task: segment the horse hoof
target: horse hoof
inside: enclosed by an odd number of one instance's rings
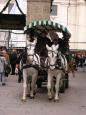
[[[30,96],[30,99],[34,99],[34,96]]]
[[[48,97],[49,100],[52,100],[52,97]]]
[[[27,100],[22,98],[21,101],[23,102],[27,102],[25,101]]]
[[[54,102],[59,102],[59,99],[54,99]]]

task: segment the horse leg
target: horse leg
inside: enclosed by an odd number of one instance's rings
[[[56,79],[52,78],[51,87],[51,92],[53,98],[55,94],[55,80]]]
[[[55,91],[55,96],[54,100],[57,101],[59,100],[59,85],[61,77],[61,72],[57,74],[56,78]]]
[[[48,71],[48,82],[47,83],[48,95],[49,100],[53,99],[52,98],[51,87],[52,80],[52,77]]]
[[[28,84],[27,82],[27,93],[26,94],[28,98],[30,95],[30,80]]]
[[[23,69],[23,94],[22,101],[26,101],[26,96],[27,84],[27,73],[25,69]]]
[[[35,92],[36,88],[36,84],[38,72],[39,71],[35,72],[32,76],[31,88],[30,95],[31,98],[34,98],[34,94],[36,91]]]

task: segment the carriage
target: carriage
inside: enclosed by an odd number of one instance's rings
[[[32,45],[32,48],[32,50],[34,46],[37,47],[35,51],[38,53],[36,55],[34,54],[38,61],[38,54],[40,57],[40,66],[38,68],[38,75],[43,77],[38,77],[37,82],[36,82],[38,87],[41,87],[43,82],[47,81],[48,77],[47,79],[48,74],[48,70],[47,66],[44,65],[43,61],[43,59],[45,63],[45,61],[47,56],[46,56],[48,52],[46,54],[46,52],[49,48],[47,45],[47,50],[45,49],[43,41],[44,41],[46,45],[49,42],[46,40],[48,37],[52,43],[54,43],[54,46],[52,44],[52,48],[50,50],[48,51],[52,51],[51,50],[52,49],[54,49],[54,47],[56,47],[55,49],[58,50],[57,49],[59,44],[59,49],[60,53],[66,55],[66,52],[69,52],[69,39],[71,36],[70,32],[67,29],[67,28],[62,25],[59,24],[49,20],[38,20],[40,21],[35,21],[30,23],[24,28],[25,34],[27,34],[27,46],[26,46],[28,49],[28,45],[30,49]],[[63,72],[63,77],[60,77],[61,84],[59,90],[60,88],[60,92],[64,92],[66,87],[67,89],[69,85],[68,75],[67,71],[65,72]],[[42,41],[43,37],[43,35],[44,33],[47,37],[45,37],[46,39],[43,40]],[[37,68],[36,63],[34,66],[30,65],[28,66],[31,67]],[[33,44],[31,44],[31,41],[33,41],[33,37],[37,39],[35,40],[34,40]],[[27,54],[27,55],[33,57],[31,58],[35,57],[31,54]],[[52,53],[52,55],[54,55],[53,52],[55,53],[53,50]],[[32,34],[32,39],[30,39],[30,38]],[[59,37],[60,36],[57,34],[63,35]],[[30,40],[30,44],[28,41],[28,40]],[[57,67],[54,64],[55,68]],[[64,61],[65,62],[66,62],[65,58]],[[39,43],[36,45],[34,44]],[[52,64],[51,67],[52,69]],[[29,34],[29,38],[28,36]],[[55,79],[54,80],[55,82]]]

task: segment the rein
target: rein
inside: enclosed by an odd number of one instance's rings
[[[47,68],[50,68],[50,66],[55,66],[55,68],[60,68],[60,65],[59,67],[58,63],[56,63],[52,65],[50,63],[47,57]],[[57,60],[55,61],[57,62]]]
[[[51,50],[48,51],[51,52],[52,52],[52,57],[54,54],[53,53],[57,54],[55,51]]]
[[[47,50],[52,53],[52,57],[53,57],[55,53],[57,55],[56,58],[57,58],[55,64],[52,65],[51,63],[50,65],[49,56],[47,58],[47,68],[50,69],[52,68],[49,68],[54,66],[55,67],[54,70],[55,68],[58,69],[63,70],[63,67],[61,65],[61,60],[59,54],[58,55],[55,51],[51,50]],[[59,62],[60,59],[60,64]],[[59,60],[58,61],[58,59],[59,59]]]
[[[49,63],[48,58],[47,61],[47,66],[44,68],[48,69],[52,69],[49,67],[51,67],[55,66],[54,70],[55,69],[63,70],[64,71],[63,67],[58,65],[57,63],[52,65]]]

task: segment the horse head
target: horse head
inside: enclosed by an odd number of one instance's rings
[[[57,61],[57,57],[59,52],[58,51],[59,45],[58,44],[56,45],[52,45],[50,48],[47,44],[46,47],[48,51],[48,57],[47,60],[48,58],[48,63],[49,67],[51,70],[55,69],[56,61]]]
[[[27,41],[27,60],[31,65],[34,59],[35,52],[35,48],[37,41],[37,39],[32,40],[34,41]]]

